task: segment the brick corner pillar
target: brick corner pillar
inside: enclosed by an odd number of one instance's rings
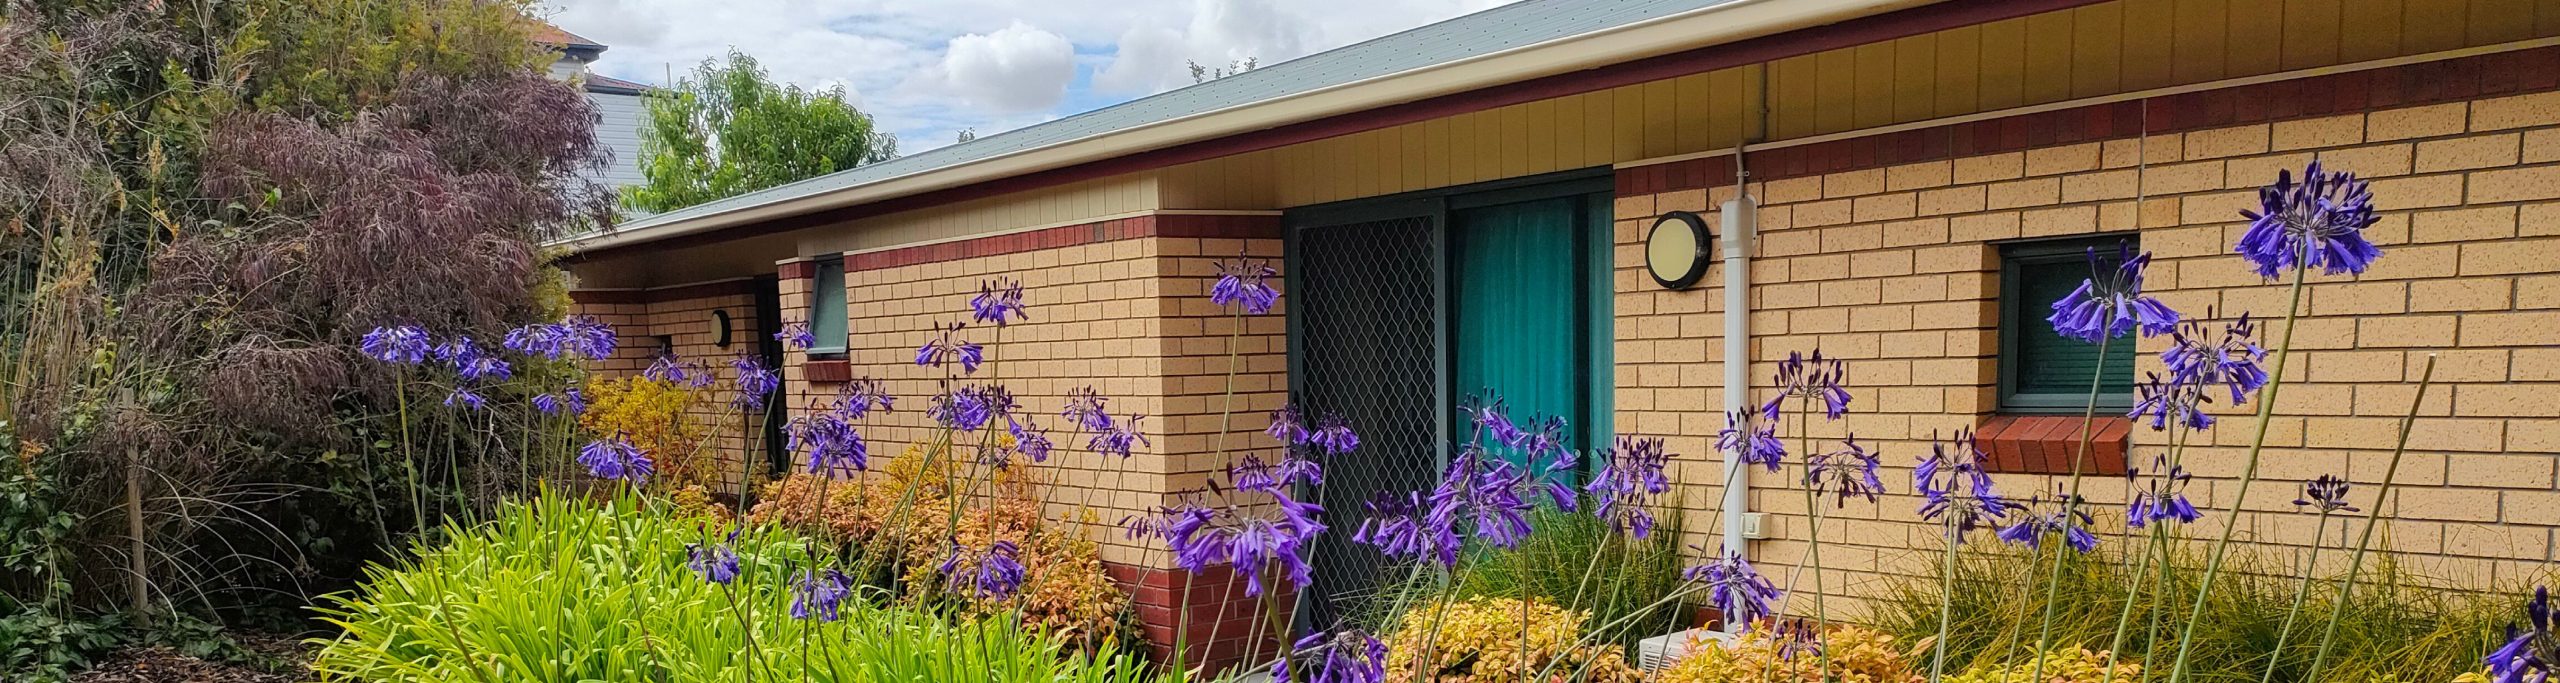
[[[1183,648],[1183,664],[1213,674],[1239,666],[1258,666],[1275,653],[1293,617],[1298,593],[1284,581],[1265,581],[1265,596],[1247,596],[1244,578],[1221,566],[1195,576],[1178,568],[1152,568],[1113,563],[1106,566],[1111,577],[1131,594],[1142,632],[1159,662],[1172,663],[1177,643]],[[1279,629],[1272,627],[1268,609],[1278,609]]]

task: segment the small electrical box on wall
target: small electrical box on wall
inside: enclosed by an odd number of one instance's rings
[[[1742,537],[1746,539],[1757,540],[1770,538],[1766,525],[1766,513],[1753,512],[1742,515],[1743,525]]]

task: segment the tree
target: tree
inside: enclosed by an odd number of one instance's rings
[[[1258,57],[1248,57],[1238,61],[1232,61],[1223,69],[1214,69],[1186,59],[1187,68],[1196,84],[1240,74],[1258,68]]]
[[[722,60],[705,60],[686,78],[651,97],[642,134],[644,184],[625,188],[625,205],[642,211],[661,212],[703,203],[893,158],[896,154],[894,136],[877,129],[873,118],[847,102],[842,85],[816,91],[773,82],[753,58],[733,50]]]

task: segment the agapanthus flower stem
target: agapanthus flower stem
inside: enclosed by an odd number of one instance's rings
[[[2158,574],[2161,580],[2153,584],[2153,592],[2163,594],[2169,589],[2168,576],[2170,562],[2167,525],[2159,523],[2148,524],[2149,541],[2130,569],[2135,582],[2127,593],[2102,669],[2106,671],[2100,683],[2113,683],[2116,675],[2115,666],[2126,643],[2133,612],[2145,599],[2142,593],[2144,580],[2149,576],[2150,563],[2156,559],[2161,563]],[[2186,440],[2194,432],[2182,423],[2171,433],[2166,461],[2168,468],[2181,465]],[[2163,610],[2153,609],[2148,633],[2156,633],[2159,616]],[[2149,652],[2146,650],[2144,671],[2148,671]],[[2147,635],[2146,642],[2155,642]]]
[[[2312,547],[2305,561],[2301,579],[2291,600],[2276,641],[2270,653],[2268,666],[2262,674],[2261,683],[2271,683],[2277,669],[2281,667],[2294,625],[2308,595],[2322,549],[2325,544],[2321,539],[2330,511],[2324,507],[2317,514]]]
[[[2431,385],[2437,357],[2431,352],[2427,357],[2416,393],[2409,410],[2403,417],[2394,450],[2377,491],[2377,497],[2366,512],[2366,518],[2339,592],[2316,651],[2313,664],[2304,680],[2316,681],[2324,670],[2329,651],[2357,582],[2360,569],[2366,557],[2384,508],[2390,497],[2409,442],[2414,422]]]
[[[424,512],[423,486],[411,438],[410,414],[406,397],[406,371],[399,371],[395,381],[395,398],[401,430],[401,445],[410,492],[416,536],[423,541],[427,530],[427,517]]]
[[[2274,360],[2269,380],[2259,396],[2255,430],[2245,459],[2243,472],[2230,503],[2230,509],[2222,532],[2210,550],[2187,618],[2181,629],[2177,653],[2170,670],[2169,683],[2180,683],[2185,680],[2197,624],[2202,620],[2207,600],[2237,529],[2249,489],[2256,479],[2271,422],[2272,411],[2284,382],[2293,334],[2298,326],[2298,316],[2308,268],[2294,268],[2285,318],[2285,328],[2274,351]]]
[[[1929,683],[1937,683],[1943,679],[1947,642],[1952,614],[1953,591],[1958,549],[1958,537],[1952,516],[1946,516],[1944,535],[1947,541],[1946,549],[1941,568],[1938,630],[1933,640],[1933,651]]]
[[[1800,450],[1806,472],[1802,487],[1808,511],[1808,559],[1813,576],[1816,635],[1827,632],[1826,588],[1821,553],[1821,540],[1820,529],[1823,517],[1819,503],[1819,493],[1814,485],[1813,460],[1815,452],[1809,426],[1816,396],[1808,392],[1802,397],[1798,418]],[[1828,648],[1816,648],[1819,670],[1818,680],[1826,681],[1830,679]],[[1796,593],[1790,585],[1790,597]]]
[[[2105,375],[2105,366],[2113,337],[2101,337],[2098,346],[2097,361],[2085,407],[2078,445],[2073,457],[2067,486],[2068,492],[2062,500],[2062,520],[2068,525],[2079,501],[2086,459],[2094,438],[2094,423],[2097,401]],[[2043,680],[2043,673],[2048,658],[2044,656],[2050,643],[2058,604],[2057,598],[2066,546],[2056,547],[2054,560],[2048,573],[2044,607],[2035,648],[2030,651],[2035,662],[2029,681]],[[2067,527],[2053,533],[2069,533]]]
[[[1230,319],[1232,327],[1227,344],[1228,355],[1222,402],[1220,427],[1214,438],[1213,451],[1219,461],[1226,460],[1226,438],[1231,430],[1234,411],[1235,379],[1239,372],[1241,334],[1245,325],[1245,310],[1238,308],[1233,310]],[[1184,670],[1187,653],[1183,642],[1186,638],[1189,612],[1187,607],[1180,610],[1177,626],[1174,670]],[[1187,578],[1185,584],[1186,604],[1190,583]],[[1234,585],[1231,581],[1228,592],[1231,599]],[[1229,601],[1221,600],[1221,611]]]

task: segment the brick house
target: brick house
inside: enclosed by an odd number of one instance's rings
[[[1852,364],[1854,413],[1840,426],[1884,450],[1897,497],[1825,516],[1825,563],[1839,614],[1895,573],[1924,574],[1937,531],[1915,518],[1906,474],[1933,434],[1979,428],[2009,491],[2050,491],[2071,458],[2092,360],[2039,335],[2044,305],[2085,275],[2084,249],[2131,240],[2157,257],[2148,288],[2190,315],[2280,317],[2285,295],[2230,252],[2258,186],[2313,159],[2370,178],[2383,218],[2369,233],[2389,254],[2361,277],[2313,276],[2259,487],[2231,499],[2253,420],[2234,414],[2190,449],[2191,496],[2254,543],[2301,543],[2308,519],[2290,513],[2298,482],[2326,472],[2375,483],[2426,353],[2441,358],[2392,511],[2389,541],[2429,575],[2487,584],[2547,568],[2560,518],[2554,455],[2560,455],[2560,371],[2560,3],[2525,0],[1649,0],[1532,0],[1041,125],[642,220],[568,245],[581,308],[688,357],[763,352],[787,369],[788,410],[801,410],[851,377],[879,377],[901,397],[930,394],[934,376],[910,361],[938,323],[963,318],[981,279],[1008,274],[1026,284],[1033,319],[1000,339],[1004,378],[1035,409],[1088,384],[1148,419],[1151,447],[1120,477],[1080,454],[1063,457],[1058,486],[1095,490],[1113,511],[1142,511],[1229,464],[1215,453],[1231,338],[1241,345],[1232,445],[1263,447],[1263,414],[1289,398],[1349,414],[1368,438],[1324,496],[1337,536],[1348,535],[1368,491],[1428,486],[1446,447],[1451,405],[1480,386],[1500,389],[1515,405],[1568,416],[1586,447],[1617,433],[1668,437],[1695,544],[1737,543],[1769,573],[1784,574],[1805,550],[1805,503],[1764,473],[1726,492],[1717,448],[1731,369],[1765,391],[1778,359],[1817,347]],[[1215,259],[1272,258],[1287,278],[1282,312],[1236,324],[1205,298]],[[1095,531],[1157,638],[1169,636],[1179,575],[1159,548]],[[1693,212],[1710,232],[1691,286],[1670,288],[1649,274],[1648,238],[1674,212]],[[2164,446],[2149,429],[2109,418],[2092,467],[2116,474]],[[1726,272],[1724,206],[1744,190],[1758,204],[1740,278]],[[1335,538],[1315,558],[1330,586],[1365,587],[1375,565]],[[784,352],[767,341],[781,321],[806,321],[825,333],[813,353]],[[899,445],[925,433],[922,416],[903,409],[870,438]],[[1202,635],[1217,627],[1219,589],[1192,590]],[[2110,378],[2104,406],[2124,405],[2136,368]],[[770,439],[741,438],[729,452],[773,459]],[[1749,362],[1729,368],[1730,329],[1742,329]],[[1302,605],[1331,614],[1341,593],[1322,587]],[[2089,490],[2110,508],[2124,498],[2112,482]],[[2163,340],[2141,342],[2144,368]]]

